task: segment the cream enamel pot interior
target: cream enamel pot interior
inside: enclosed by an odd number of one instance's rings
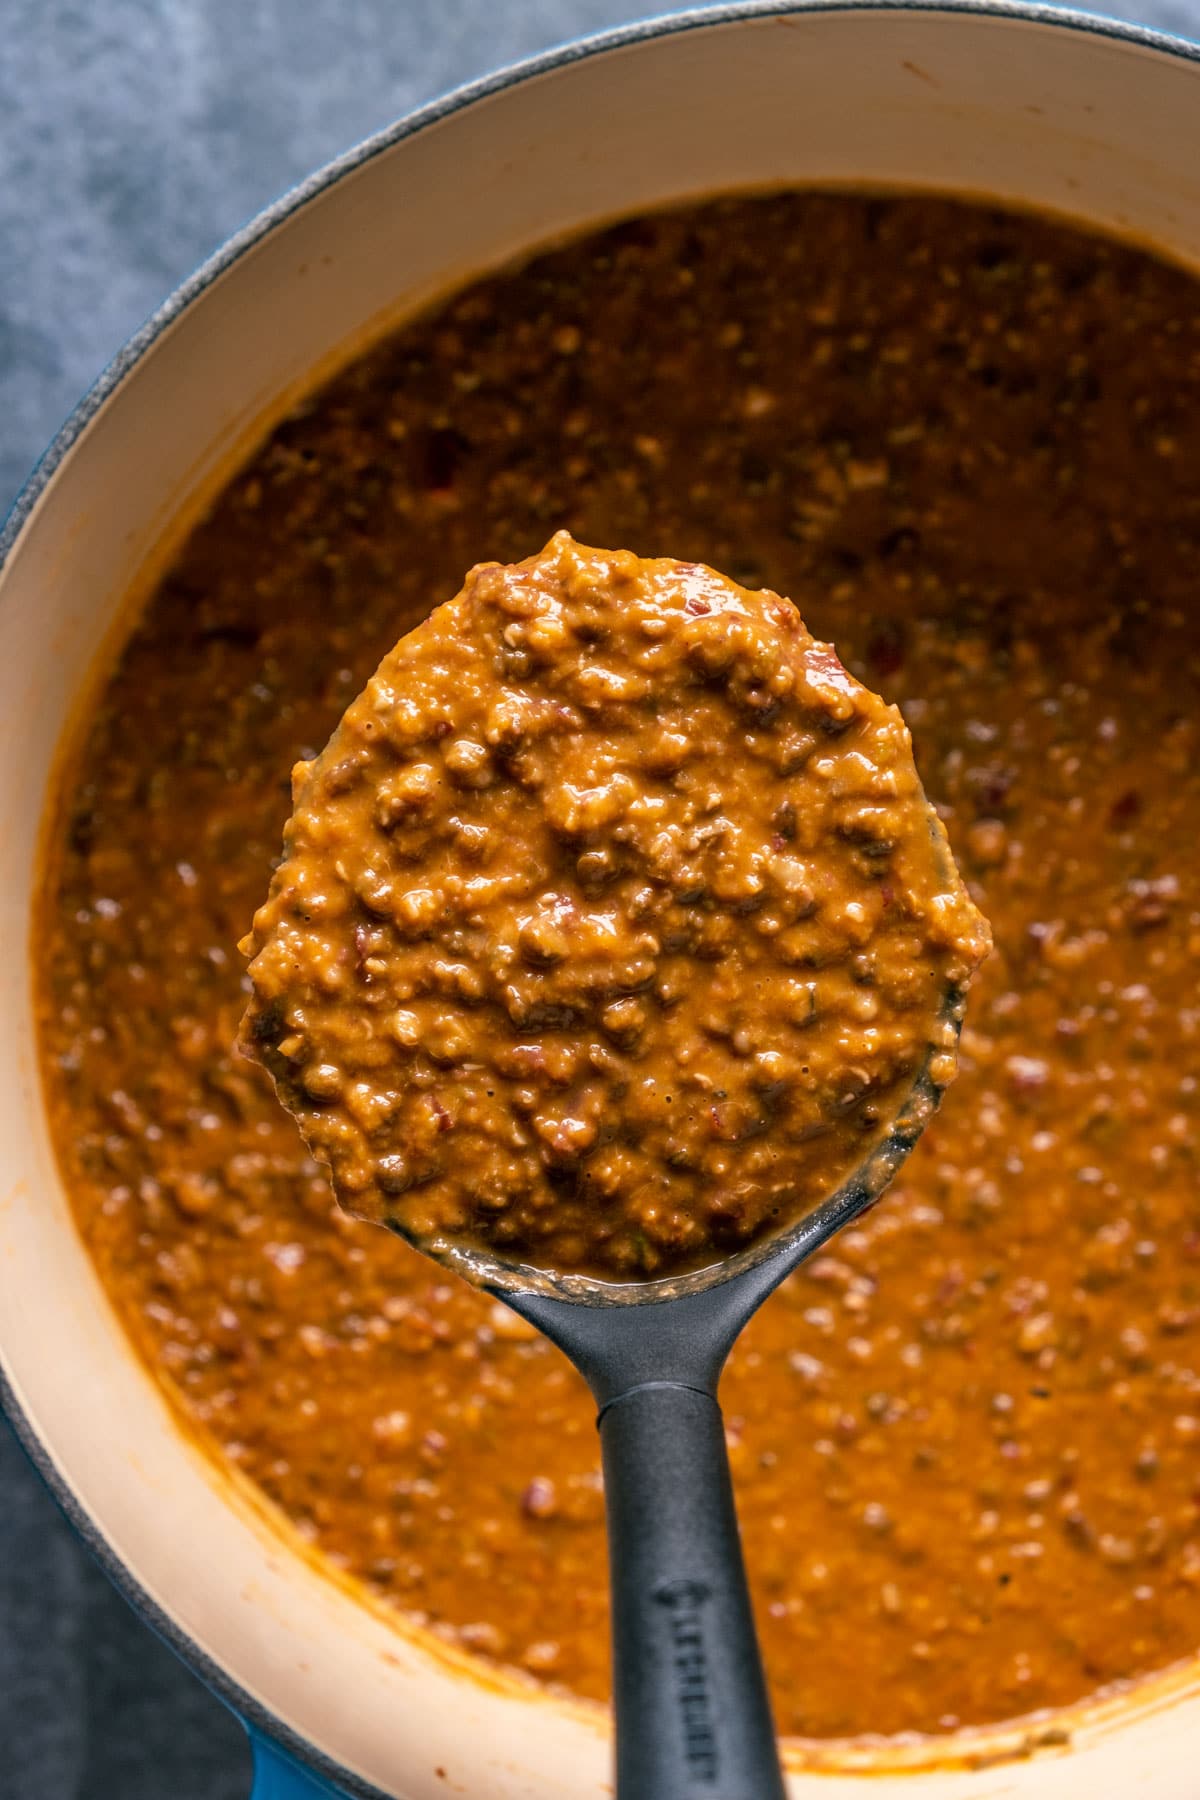
[[[62,1503],[143,1613],[246,1718],[348,1791],[427,1800],[580,1800],[609,1793],[607,1732],[600,1715],[471,1674],[466,1664],[390,1627],[295,1551],[184,1437],[128,1346],[75,1233],[47,1134],[37,1073],[27,952],[39,833],[56,750],[130,590],[217,471],[307,383],[377,326],[514,254],[598,220],[713,190],[777,183],[834,182],[957,190],[1055,210],[1147,241],[1200,268],[1200,51],[1132,29],[1046,9],[851,6],[737,9],[676,17],[558,53],[430,108],[326,171],[251,226],[148,325],[76,414],[33,479],[0,545],[0,823],[5,854],[2,1038],[6,1066],[0,1180],[0,1350],[9,1416]],[[1200,1749],[1200,1670],[1180,1672],[1044,1730],[1032,1755],[1005,1761],[1003,1736],[980,1737],[964,1762],[916,1748],[898,1756],[907,1800],[1068,1800],[1153,1786],[1157,1800],[1193,1800]],[[894,1784],[831,1752],[819,1768],[795,1758],[791,1792],[808,1800],[876,1800]],[[263,1753],[259,1795],[327,1792]]]

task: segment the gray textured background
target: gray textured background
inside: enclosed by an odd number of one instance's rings
[[[350,144],[445,89],[551,44],[638,16],[636,0],[80,0],[0,0],[0,512],[77,398],[125,338],[194,265],[275,194]],[[0,1800],[243,1800],[249,1785],[248,1757],[238,1727],[126,1609],[84,1555],[0,1425]],[[1200,36],[1200,0],[1127,0],[1130,17]]]

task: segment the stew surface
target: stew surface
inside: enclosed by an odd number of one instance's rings
[[[296,764],[282,863],[244,945],[253,990],[241,1042],[268,1070],[345,1208],[451,1260],[479,1251],[543,1271],[627,1282],[699,1270],[802,1219],[860,1169],[913,1107],[923,1123],[952,1074],[965,984],[989,943],[921,787],[901,713],[856,681],[781,596],[741,588],[705,566],[586,548],[559,531],[541,553],[514,565],[484,564],[387,654],[316,760]]]
[[[1055,1706],[1190,1654],[1200,1646],[1200,1216],[1197,1096],[1200,786],[1200,290],[1185,272],[1058,224],[930,199],[791,194],[717,202],[619,226],[472,286],[378,346],[271,435],[181,551],[108,678],[65,792],[39,947],[45,1072],[62,1162],[86,1240],[136,1342],[188,1421],[330,1557],[396,1606],[483,1655],[586,1696],[608,1691],[603,1522],[592,1407],[566,1362],[502,1309],[337,1207],[263,1075],[233,1050],[246,992],[236,943],[266,887],[289,807],[285,771],[317,750],[390,644],[483,553],[506,562],[535,552],[552,530],[694,558],[783,593],[912,724],[922,775],[997,941],[974,989],[958,1085],[882,1206],[773,1298],[739,1343],[723,1388],[745,1537],[780,1724],[794,1734],[937,1731]]]

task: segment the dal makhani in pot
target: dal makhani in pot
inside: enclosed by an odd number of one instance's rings
[[[263,1792],[321,1779],[403,1795],[602,1793],[607,1682],[603,1509],[591,1408],[567,1364],[508,1312],[340,1213],[265,1080],[232,1049],[245,992],[236,946],[278,853],[289,763],[314,754],[387,645],[453,589],[472,560],[527,556],[554,530],[673,552],[794,596],[808,619],[912,724],[924,780],[997,938],[966,1027],[960,1084],[883,1206],[786,1285],[744,1335],[722,1391],[778,1725],[796,1740],[794,1787],[849,1795],[881,1768],[922,1765],[938,1794],[1073,1794],[1146,1777],[1182,1797],[1199,1718],[1188,1662],[1200,1642],[1200,1233],[1194,1003],[1200,908],[1187,853],[1200,814],[1193,579],[1200,524],[1200,205],[1188,156],[1200,77],[1183,47],[1017,12],[742,12],[640,31],[448,103],[352,157],[253,228],[151,326],[72,425],[16,516],[3,581],[9,942],[32,942],[34,971],[9,966],[3,1348],[13,1420],[74,1517],[152,1619],[296,1766],[261,1750]],[[737,111],[735,134],[702,129],[716,106]]]

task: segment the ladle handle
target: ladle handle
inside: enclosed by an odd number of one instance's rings
[[[741,1550],[721,1412],[710,1394],[674,1383],[648,1382],[632,1388],[604,1408],[600,1420],[611,1570],[618,1800],[784,1800],[785,1792]]]

